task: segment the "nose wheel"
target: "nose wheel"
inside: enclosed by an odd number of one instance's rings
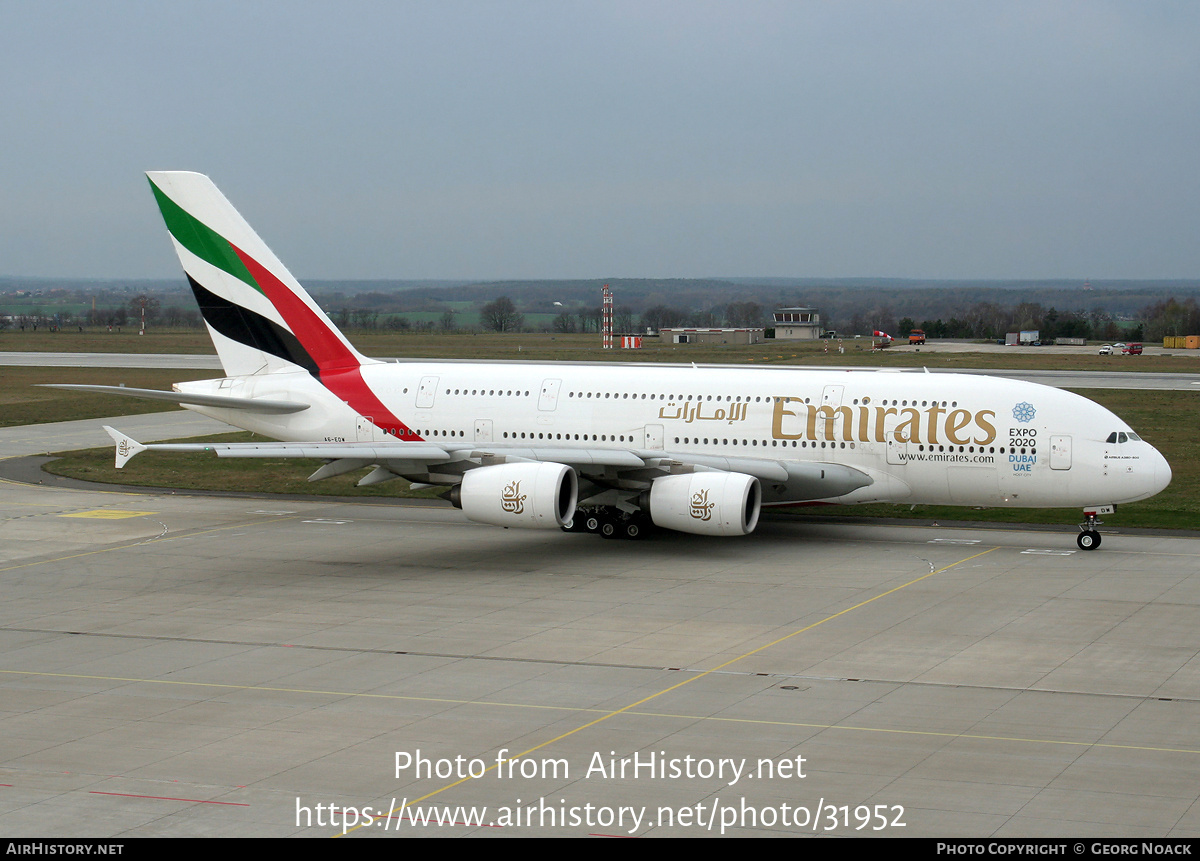
[[[1081,550],[1089,551],[1097,549],[1101,543],[1101,534],[1096,530],[1096,526],[1101,524],[1097,517],[1095,512],[1085,512],[1086,521],[1080,525],[1080,532],[1077,538],[1077,545]]]
[[[1097,531],[1083,529],[1077,537],[1077,544],[1081,550],[1093,550],[1099,547],[1101,542],[1101,536]]]

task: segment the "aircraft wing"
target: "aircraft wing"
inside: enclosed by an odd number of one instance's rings
[[[498,462],[559,462],[578,467],[596,467],[639,468],[647,466],[645,460],[631,452],[622,450],[508,447],[489,444],[459,443],[438,444],[423,442],[306,442],[202,443],[174,443],[142,444],[118,430],[104,425],[105,430],[116,443],[116,467],[121,468],[135,455],[147,450],[215,454],[219,457],[244,458],[294,458],[361,461],[365,464],[413,464],[432,465],[457,461],[478,461],[473,466]]]
[[[471,468],[507,463],[560,463],[601,484],[628,490],[648,488],[653,479],[671,474],[712,471],[747,474],[777,487],[792,501],[837,498],[874,482],[868,474],[843,464],[783,462],[764,458],[747,458],[645,450],[599,449],[458,442],[288,442],[143,444],[107,425],[105,429],[116,444],[116,468],[122,468],[133,457],[143,451],[210,453],[229,458],[302,458],[328,461],[309,478],[315,481],[374,465],[377,469],[359,483],[370,484],[410,474],[460,475]]]

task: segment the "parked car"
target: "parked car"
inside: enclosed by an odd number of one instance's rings
[[[1100,347],[1098,353],[1100,355],[1111,355],[1115,352],[1112,345],[1105,344]]]
[[[1121,352],[1125,355],[1141,355],[1143,352],[1143,343],[1131,343],[1122,346]]]

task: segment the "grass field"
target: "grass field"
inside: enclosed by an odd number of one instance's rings
[[[94,418],[117,415],[138,414],[178,409],[174,403],[39,388],[39,384],[60,383],[118,385],[169,390],[172,383],[184,379],[202,379],[220,376],[220,372],[199,370],[182,372],[178,370],[38,367],[0,367],[0,427]]]
[[[85,327],[82,333],[70,327],[54,333],[45,329],[21,331],[11,329],[0,332],[0,351],[19,352],[89,352],[112,353],[187,353],[216,354],[205,329],[152,330],[142,337],[138,335],[136,325],[127,325],[110,333],[104,327]]]
[[[366,498],[393,497],[434,497],[444,489],[412,491],[403,479],[358,489],[355,484],[368,470],[364,470],[314,483],[305,480],[324,461],[289,458],[222,459],[210,454],[145,453],[122,470],[115,469],[113,447],[107,447],[67,453],[45,467],[48,472],[83,480],[139,486],[255,493],[278,493],[343,496]],[[261,442],[263,438],[247,433],[228,434],[178,441],[187,442]]]
[[[364,355],[387,358],[482,359],[557,361],[716,363],[815,366],[978,368],[1085,370],[1120,370],[1193,373],[1200,371],[1200,351],[1183,351],[1169,355],[1145,355],[1138,357],[1100,356],[1092,352],[1063,354],[1048,348],[1017,348],[984,354],[941,349],[934,340],[919,352],[906,349],[871,352],[869,339],[846,339],[844,353],[838,353],[836,341],[800,342],[769,341],[754,346],[677,345],[654,338],[646,338],[641,350],[602,350],[599,335],[504,334],[463,332],[406,334],[393,332],[347,330],[347,336]],[[0,332],[0,351],[199,354],[214,354],[211,342],[203,330],[152,331],[142,337],[129,327],[122,333],[100,331]]]

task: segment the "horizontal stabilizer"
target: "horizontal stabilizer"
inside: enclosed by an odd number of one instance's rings
[[[215,395],[208,395],[117,386],[71,384],[38,384],[44,387],[73,391],[98,393],[154,400],[168,401],[184,405],[189,405],[236,409],[275,414],[300,412],[309,408],[309,404],[299,402]]]

